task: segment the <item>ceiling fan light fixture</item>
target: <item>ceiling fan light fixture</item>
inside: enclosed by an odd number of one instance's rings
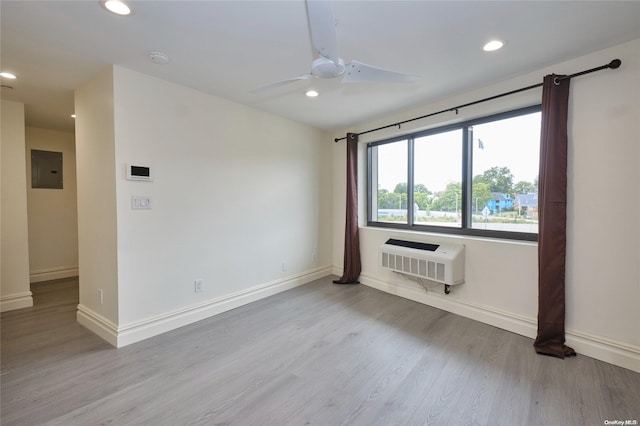
[[[328,79],[341,77],[341,83],[379,82],[384,83],[407,83],[417,81],[417,76],[402,74],[362,63],[354,60],[347,64],[338,54],[338,49],[335,22],[329,1],[323,0],[306,0],[307,14],[313,52],[317,57],[312,61],[310,73],[269,84],[253,90],[252,93],[259,93],[263,91],[313,77],[320,79]],[[307,92],[308,97],[317,96],[317,92],[313,93]]]
[[[320,94],[315,90],[309,90],[306,92],[306,96],[309,97],[314,98],[312,97],[316,97]]]
[[[338,59],[338,62],[336,63],[329,59],[321,56],[313,61],[312,65],[312,69],[311,73],[315,76],[319,78],[334,78],[344,74],[345,70],[345,64],[342,59]]]
[[[120,0],[104,0],[102,3],[107,10],[115,14],[123,16],[130,15],[131,11],[130,7],[124,2]]]
[[[9,72],[0,72],[0,77],[2,77],[8,79],[12,79],[12,80],[17,78],[16,75],[13,74]]]
[[[488,42],[483,46],[483,50],[487,52],[495,51],[498,50],[503,47],[505,43],[504,42],[500,40],[495,39]]]

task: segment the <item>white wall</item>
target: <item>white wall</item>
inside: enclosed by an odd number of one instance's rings
[[[2,100],[0,109],[1,114],[0,129],[1,146],[0,150],[1,170],[1,198],[0,219],[1,225],[0,272],[0,311],[5,311],[32,306],[33,302],[29,284],[29,256],[25,165],[25,145],[24,104],[15,102]]]
[[[366,123],[346,131],[361,131],[443,109],[540,82],[546,73],[568,74],[604,64],[615,58],[622,59],[622,67],[572,79],[571,86],[569,130],[568,199],[568,239],[566,285],[567,305],[566,316],[567,342],[580,353],[640,371],[640,311],[637,307],[640,297],[640,190],[639,185],[640,135],[640,39],[609,49],[569,61],[478,90],[438,102],[379,121]],[[394,129],[365,136],[359,147],[361,244],[363,268],[361,281],[365,284],[510,330],[531,337],[535,337],[537,320],[537,244],[533,243],[386,230],[366,227],[366,179],[365,170],[366,142],[393,136]],[[427,293],[415,283],[383,270],[377,266],[377,247],[390,237],[400,235],[412,240],[458,243],[466,245],[466,283],[453,289],[451,295],[445,296],[440,289]],[[446,114],[404,126],[403,132],[491,114],[540,102],[541,90],[531,91],[461,110],[460,115]],[[333,150],[334,170],[333,261],[337,274],[342,267],[344,228],[345,147],[342,141]]]
[[[113,92],[113,70],[109,68],[75,91],[75,103],[76,121],[75,125],[76,145],[77,198],[79,267],[80,275],[80,303],[78,309],[78,321],[114,344],[112,337],[117,328],[118,320],[117,229],[116,216],[116,185]],[[99,294],[100,290],[103,296],[101,301]]]
[[[76,192],[75,137],[74,133],[28,127],[25,134],[26,142],[27,195],[29,240],[29,261],[31,282],[37,282],[60,278],[78,276],[78,234]],[[59,152],[63,154],[63,189],[31,188],[31,149]]]
[[[114,142],[108,141],[116,150],[100,157],[116,174],[103,176],[110,195],[115,187],[116,202],[109,198],[108,211],[117,208],[117,265],[111,264],[109,273],[116,271],[118,315],[110,341],[121,346],[200,319],[328,274],[331,270],[331,140],[326,133],[253,109],[119,67],[113,67]],[[78,209],[81,224],[83,212],[81,168],[86,166],[82,145],[90,151],[96,142],[82,144],[79,124],[84,122],[84,112],[76,99],[78,147]],[[153,182],[127,181],[125,171],[126,163],[152,165]],[[82,224],[80,261],[81,291],[96,292],[96,287],[83,286],[85,274],[94,274],[84,262]],[[152,210],[131,210],[131,198],[135,195],[151,197]],[[84,324],[97,318],[89,305],[78,316]],[[194,293],[195,279],[203,280],[203,292]],[[109,324],[102,324],[102,335],[109,333]],[[85,297],[95,300],[95,294]]]

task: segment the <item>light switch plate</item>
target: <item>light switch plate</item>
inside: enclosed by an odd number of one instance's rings
[[[152,209],[151,197],[149,196],[132,196],[132,202],[131,206],[132,210],[148,210]]]

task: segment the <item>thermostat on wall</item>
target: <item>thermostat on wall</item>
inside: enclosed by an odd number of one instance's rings
[[[141,165],[127,164],[126,166],[127,180],[152,181],[152,171],[150,166],[146,165]]]

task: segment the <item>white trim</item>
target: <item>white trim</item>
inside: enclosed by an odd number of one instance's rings
[[[129,324],[118,326],[91,311],[82,305],[78,306],[77,321],[92,331],[114,346],[121,347],[185,326],[244,305],[311,282],[331,274],[331,267],[325,266],[299,274],[286,277],[265,283],[243,290],[205,301],[201,303]]]
[[[343,270],[343,268],[339,268],[333,265],[331,271],[332,275],[338,276],[338,277],[342,276]]]
[[[4,296],[0,297],[0,312],[5,312],[13,310],[31,307],[33,306],[33,302],[32,291],[27,291],[29,292],[18,293]]]
[[[63,267],[59,267],[43,269],[38,270],[30,271],[30,282],[34,283],[58,279],[77,277],[79,274],[79,270],[78,266],[67,266]]]
[[[573,330],[566,330],[566,341],[568,345],[574,348],[577,352],[605,362],[626,368],[633,371],[640,372],[640,347],[611,340],[603,337],[580,332]]]
[[[376,289],[434,307],[534,339],[537,333],[537,319],[510,312],[499,310],[492,307],[470,303],[433,291],[427,292],[417,287],[411,287],[401,283],[388,283],[366,275],[360,274],[360,283]],[[580,354],[635,371],[640,373],[640,347],[616,341],[575,330],[566,329],[566,342]],[[333,267],[333,272],[340,276],[340,268]]]
[[[118,334],[117,327],[114,323],[98,314],[85,306],[79,304],[77,308],[78,309],[76,317],[78,322],[79,323],[112,345],[117,347],[117,340]]]

